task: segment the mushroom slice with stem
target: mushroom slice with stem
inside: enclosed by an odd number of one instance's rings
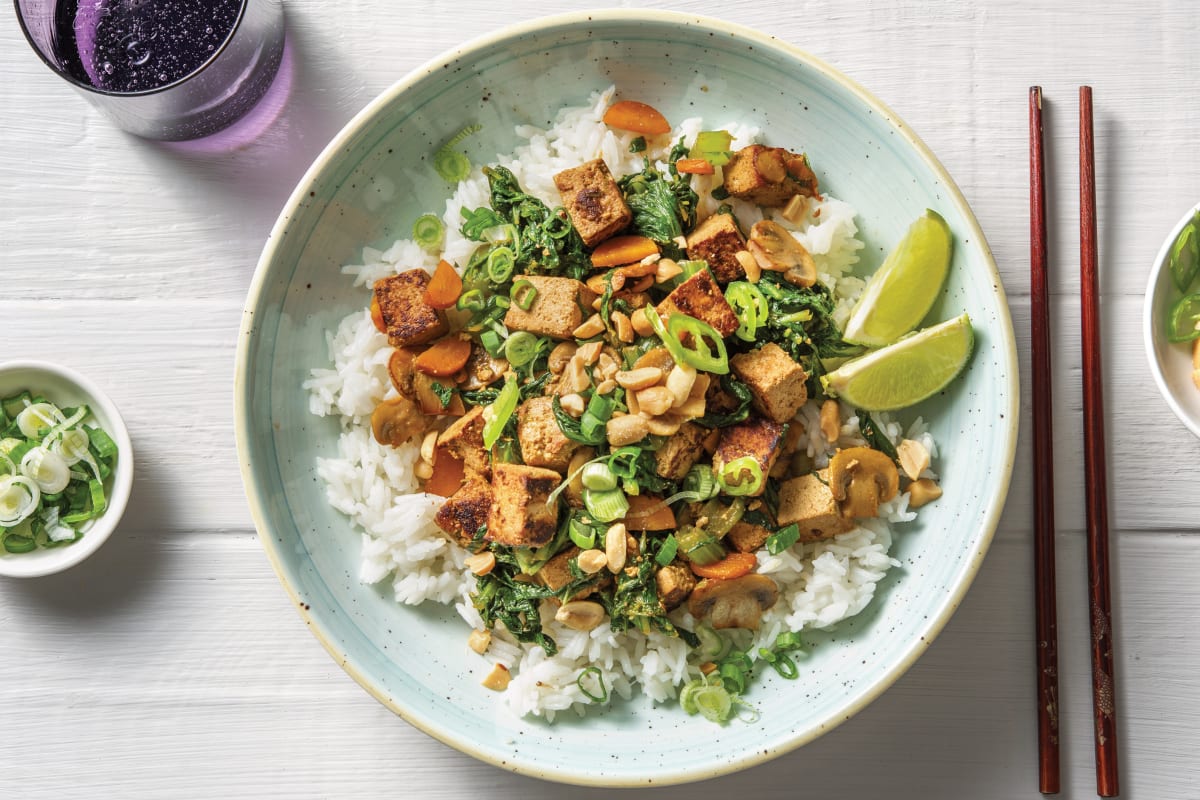
[[[830,460],[829,477],[829,486],[835,500],[839,502],[842,515],[846,519],[877,516],[879,503],[889,501],[897,495],[899,487],[899,472],[894,462],[882,452],[868,447],[852,447],[840,451]]]
[[[772,607],[778,599],[778,588],[772,579],[764,575],[754,573],[734,579],[704,579],[693,590],[688,600],[688,610],[697,620],[708,616],[714,629],[741,628],[753,630],[758,629],[763,612]]]
[[[817,274],[815,263],[811,255],[801,243],[785,228],[772,220],[762,220],[752,227],[747,247],[762,269],[784,273],[784,280],[801,287],[811,286],[816,282]]]
[[[398,446],[423,432],[425,424],[424,418],[412,401],[401,395],[381,402],[371,415],[371,424],[374,437],[381,444]]]

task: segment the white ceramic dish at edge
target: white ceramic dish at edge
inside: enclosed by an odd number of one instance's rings
[[[244,483],[261,540],[291,600],[334,659],[376,698],[414,725],[465,753],[521,774],[584,785],[641,786],[704,779],[752,766],[803,745],[849,718],[891,685],[929,645],[956,609],[983,560],[1002,510],[1013,463],[1019,400],[1015,346],[1006,301],[993,260],[970,208],[934,156],[892,112],[849,78],[795,47],[739,25],[677,13],[624,10],[571,14],[522,24],[465,45],[420,68],[379,96],[336,137],[302,179],[272,232],[249,291],[238,350],[235,425]],[[700,114],[712,126],[735,118],[759,125],[769,143],[807,149],[824,188],[858,208],[866,273],[878,266],[886,250],[927,206],[945,216],[958,240],[950,277],[930,321],[970,311],[976,333],[976,351],[965,375],[943,393],[903,416],[925,415],[942,448],[943,499],[923,509],[921,521],[900,527],[892,553],[900,562],[868,609],[831,632],[813,632],[799,682],[763,676],[746,698],[762,711],[759,721],[719,727],[639,696],[548,723],[514,717],[480,681],[490,666],[466,647],[467,628],[450,607],[397,605],[387,581],[373,587],[358,583],[359,533],[328,504],[314,462],[336,452],[337,421],[310,416],[302,383],[314,367],[325,366],[326,335],[347,312],[365,309],[370,293],[353,288],[339,266],[360,260],[362,245],[383,246],[407,234],[419,213],[443,208],[449,187],[431,170],[428,156],[466,124],[481,123],[481,130],[459,145],[479,165],[517,146],[516,124],[547,126],[561,107],[586,103],[589,93],[614,83],[623,97],[649,102],[673,120]]]
[[[108,433],[118,447],[117,464],[111,479],[107,510],[95,520],[78,541],[66,546],[42,549],[20,554],[0,554],[0,576],[19,577],[39,577],[60,572],[82,562],[97,550],[109,538],[121,519],[131,492],[134,468],[133,451],[126,426],[117,408],[104,392],[88,379],[71,369],[42,361],[23,360],[0,363],[0,396],[6,397],[23,390],[43,394],[55,404],[72,407],[86,402],[92,410],[92,421]]]
[[[1143,316],[1143,334],[1148,362],[1156,384],[1168,406],[1179,419],[1195,436],[1200,437],[1200,390],[1191,379],[1193,368],[1190,343],[1171,343],[1165,337],[1165,318],[1173,302],[1180,294],[1171,277],[1168,262],[1170,250],[1180,232],[1200,208],[1198,203],[1180,219],[1162,245],[1151,270],[1145,293]]]

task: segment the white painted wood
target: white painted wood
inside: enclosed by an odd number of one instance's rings
[[[231,431],[233,351],[243,295],[270,224],[303,170],[334,132],[379,90],[443,49],[517,19],[590,6],[580,1],[536,4],[288,0],[287,7],[295,68],[293,96],[261,140],[235,153],[190,153],[133,139],[113,129],[33,57],[9,14],[0,23],[0,296],[4,301],[0,357],[26,353],[62,361],[100,378],[126,414],[139,455],[138,486],[122,529],[92,561],[61,577],[0,584],[0,743],[0,797],[445,797],[552,798],[565,790],[480,765],[405,725],[359,689],[308,635],[262,555],[243,502]],[[1200,797],[1197,614],[1200,565],[1200,446],[1170,414],[1150,382],[1139,334],[1141,294],[1151,258],[1200,185],[1194,79],[1200,72],[1200,30],[1192,3],[1116,4],[1076,0],[951,3],[879,0],[843,3],[741,1],[654,3],[756,25],[823,57],[871,88],[924,138],[959,182],[989,238],[1011,299],[1024,378],[1028,369],[1026,89],[1036,82],[1046,87],[1055,275],[1055,372],[1065,797],[1093,796],[1084,576],[1076,234],[1076,86],[1095,86],[1105,348],[1124,797],[1189,800]],[[1024,425],[1011,495],[992,554],[964,605],[933,648],[898,685],[854,720],[795,754],[736,777],[660,792],[660,796],[1010,798],[1036,795],[1031,608],[1029,424]]]

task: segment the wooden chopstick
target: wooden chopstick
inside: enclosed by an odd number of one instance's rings
[[[1087,545],[1093,679],[1093,701],[1097,792],[1102,798],[1118,795],[1117,739],[1113,672],[1113,637],[1110,600],[1105,446],[1097,260],[1097,233],[1092,104],[1092,87],[1081,86],[1079,96],[1080,122],[1080,242],[1081,296]]]
[[[1043,135],[1041,87],[1034,86],[1029,92],[1031,325],[1034,474],[1034,563],[1035,585],[1039,791],[1044,794],[1057,794],[1060,790],[1058,717],[1057,619],[1053,487],[1052,407],[1046,219],[1045,214]]]

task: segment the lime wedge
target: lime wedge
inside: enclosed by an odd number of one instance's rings
[[[871,347],[880,347],[890,344],[914,329],[928,313],[940,292],[948,272],[952,250],[952,235],[946,221],[934,211],[928,209],[911,226],[877,271],[869,280],[847,323],[843,338],[847,341]]]
[[[888,411],[908,407],[935,394],[951,382],[963,369],[970,357],[975,339],[968,314],[963,315],[923,330],[889,346],[848,362],[822,378],[825,389],[852,405],[867,411]]]

